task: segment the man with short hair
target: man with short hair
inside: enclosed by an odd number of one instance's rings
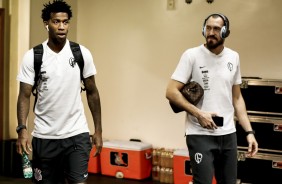
[[[172,76],[167,88],[166,96],[169,101],[178,107],[183,109],[187,112],[186,125],[186,141],[190,155],[194,184],[211,184],[214,175],[218,184],[236,184],[237,176],[237,144],[236,131],[234,119],[234,114],[236,114],[240,124],[246,132],[246,137],[248,144],[248,155],[253,156],[258,152],[258,146],[246,110],[245,103],[240,90],[241,78],[239,57],[238,53],[224,46],[224,41],[230,34],[228,18],[222,14],[211,14],[206,18],[202,29],[202,33],[206,40],[206,43],[197,47],[186,50],[183,54]],[[195,81],[203,87],[204,91],[204,96],[196,106],[192,104],[184,98],[180,91],[188,81]],[[217,124],[216,119],[222,120],[223,125]]]
[[[100,99],[94,76],[96,72],[92,56],[89,50],[83,46],[79,45],[84,62],[82,74],[88,103],[94,122],[95,132],[92,137],[92,145],[90,139],[88,123],[85,116],[83,104],[81,98],[81,81],[80,68],[75,61],[67,36],[72,15],[71,7],[62,0],[55,0],[45,4],[42,13],[43,24],[48,32],[48,39],[42,43],[43,49],[43,54],[39,80],[37,86],[37,100],[34,109],[35,117],[32,144],[32,151],[33,183],[55,184],[64,183],[80,184],[86,183],[88,175],[88,164],[90,151],[93,143],[96,147],[95,157],[101,152],[102,146],[102,135],[101,114]],[[18,135],[17,146],[17,151],[20,155],[25,151],[28,155],[31,150],[26,124],[28,116],[30,104],[30,98],[35,77],[34,60],[34,53],[32,48],[24,55],[22,63],[17,79],[20,83],[20,90],[18,98],[17,109],[18,124],[17,131]]]

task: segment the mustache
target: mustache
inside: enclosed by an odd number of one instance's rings
[[[207,39],[209,38],[213,38],[217,40],[218,39],[214,36],[208,36]]]

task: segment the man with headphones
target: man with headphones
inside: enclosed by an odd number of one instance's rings
[[[183,53],[167,87],[166,98],[172,103],[180,108],[184,109],[187,113],[185,125],[186,129],[186,141],[190,155],[194,184],[211,184],[214,175],[218,184],[235,184],[237,179],[237,142],[234,115],[238,118],[240,124],[246,132],[246,139],[248,143],[248,156],[254,156],[258,150],[258,144],[255,138],[254,133],[247,115],[245,103],[240,90],[241,79],[240,66],[240,62],[238,53],[224,46],[224,41],[230,35],[229,24],[229,20],[224,14],[210,14],[205,20],[202,29],[202,33],[206,40],[206,43],[196,47],[188,49]],[[192,104],[184,98],[180,91],[188,81],[195,81],[203,87],[204,91],[203,97],[197,105]]]

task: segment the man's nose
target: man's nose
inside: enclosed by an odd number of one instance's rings
[[[59,29],[65,29],[65,26],[63,22],[59,24]]]

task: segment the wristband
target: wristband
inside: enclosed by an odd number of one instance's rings
[[[26,125],[20,124],[22,125],[17,126],[16,131],[18,133],[23,129],[27,129]]]
[[[255,134],[255,131],[253,130],[251,131],[246,131],[246,136],[248,136],[250,134]]]

